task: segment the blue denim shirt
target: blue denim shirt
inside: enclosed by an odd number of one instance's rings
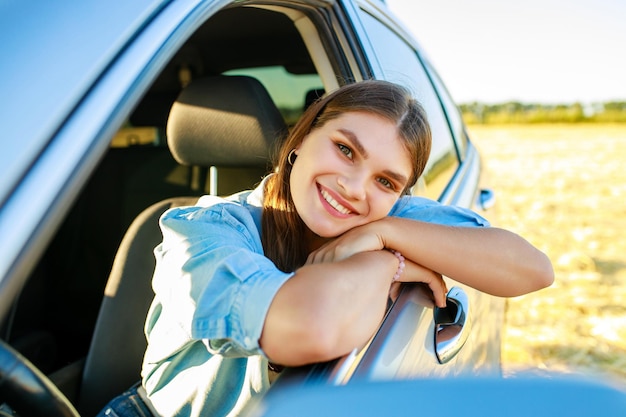
[[[154,407],[164,416],[236,416],[253,396],[263,393],[269,386],[267,370],[268,361],[258,343],[269,306],[278,290],[294,273],[283,273],[264,255],[260,238],[262,185],[255,190],[236,194],[228,198],[203,196],[195,207],[171,208],[159,219],[164,241],[155,249],[156,267],[153,279],[154,300],[149,311],[145,327],[148,343],[142,370],[143,384]],[[418,197],[402,197],[388,215],[416,219],[441,224],[463,226],[489,226],[485,219],[470,211]]]

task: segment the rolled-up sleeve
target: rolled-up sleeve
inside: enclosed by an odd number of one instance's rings
[[[191,340],[202,340],[212,352],[227,356],[244,356],[262,353],[258,343],[268,309],[277,291],[292,274],[282,272],[264,255],[258,230],[248,210],[239,204],[222,203],[208,207],[188,207],[171,209],[162,216],[160,223],[163,233],[163,241],[155,250],[157,266],[153,280],[153,286],[156,296],[155,301],[159,304],[158,315],[147,332],[156,335],[161,333],[161,340],[171,355],[185,334]],[[172,333],[163,334],[161,330]]]
[[[469,227],[489,227],[490,223],[484,218],[471,210],[456,206],[444,205],[436,201],[421,197],[409,196],[400,199],[394,206],[388,215],[432,223],[452,226]]]

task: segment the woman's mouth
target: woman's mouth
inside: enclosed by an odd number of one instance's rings
[[[347,215],[352,213],[352,211],[342,205],[333,198],[326,190],[322,189],[320,189],[320,193],[326,202],[337,211],[342,214]]]

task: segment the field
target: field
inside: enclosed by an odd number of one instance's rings
[[[505,373],[511,375],[522,372],[560,372],[590,375],[626,385],[626,167],[626,125],[566,124],[560,125],[533,125],[469,126],[470,135],[483,156],[492,188],[496,191],[499,225],[518,233],[548,254],[554,265],[556,277],[553,287],[535,293],[508,300],[503,353]]]

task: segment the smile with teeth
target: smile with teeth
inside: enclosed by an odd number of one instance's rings
[[[322,189],[321,191],[320,189],[321,194],[323,197],[334,209],[343,214],[350,214],[351,212],[352,211],[343,206],[334,199],[331,197],[329,193]]]

